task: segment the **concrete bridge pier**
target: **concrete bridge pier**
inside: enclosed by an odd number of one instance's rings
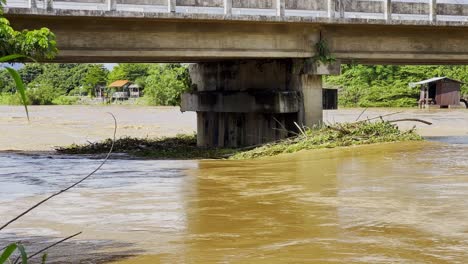
[[[322,75],[333,73],[339,73],[339,64],[328,66],[322,66],[303,60],[285,59],[281,60],[239,60],[215,62],[207,62],[196,64],[190,66],[190,74],[192,81],[192,91],[182,96],[182,111],[197,111],[197,137],[198,145],[204,147],[237,147],[253,145],[269,142],[291,136],[291,131],[298,131],[295,122],[300,125],[311,126],[318,124],[322,121]]]

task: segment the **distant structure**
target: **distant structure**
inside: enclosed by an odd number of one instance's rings
[[[445,77],[437,77],[410,84],[411,87],[421,86],[421,90],[419,102],[419,108],[453,108],[466,107],[465,101],[461,97],[460,93],[463,82]]]
[[[325,84],[323,89],[322,90],[322,106],[324,110],[333,110],[338,109],[338,92],[339,88],[337,87],[328,86]]]
[[[137,84],[133,84],[133,83],[127,80],[117,80],[109,85],[108,88],[110,90],[111,100],[119,101],[127,100],[131,98],[139,98],[140,96],[140,88]]]

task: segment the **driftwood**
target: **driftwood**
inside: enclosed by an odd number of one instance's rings
[[[418,122],[423,123],[427,125],[432,125],[432,123],[421,119],[411,118],[407,118],[405,119],[388,120],[386,121],[391,123],[400,122],[406,122],[404,121],[413,122]]]
[[[345,129],[341,127],[326,126],[328,127],[326,128],[340,132],[344,134],[347,134],[352,133],[350,131]]]

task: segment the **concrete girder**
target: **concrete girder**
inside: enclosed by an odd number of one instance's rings
[[[263,59],[308,58],[315,56],[315,45],[321,33],[328,41],[331,53],[337,58],[345,62],[391,64],[468,64],[468,27],[459,26],[455,27],[421,25],[393,25],[379,24],[375,25],[339,23],[335,24],[321,22],[307,23],[222,21],[204,21],[184,19],[119,18],[115,17],[43,16],[19,15],[9,14],[8,17],[15,29],[47,27],[56,33],[60,52],[55,61],[60,62],[196,62],[238,59]]]

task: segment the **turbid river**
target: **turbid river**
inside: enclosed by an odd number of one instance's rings
[[[386,144],[327,150],[309,151],[252,161],[157,161],[112,159],[92,178],[73,190],[51,201],[0,232],[0,246],[10,241],[23,241],[32,251],[81,230],[81,235],[49,251],[50,263],[117,263],[121,264],[154,263],[466,263],[468,256],[468,165],[467,111],[429,111],[405,110],[398,117],[417,117],[434,121],[433,129],[421,126],[420,130],[424,135],[439,136],[426,142]],[[63,188],[96,167],[100,161],[86,158],[38,153],[2,152],[0,156],[0,224],[48,194]],[[361,110],[341,110],[324,114],[326,119],[335,121],[354,120]],[[21,130],[20,118],[9,118],[4,113],[0,123],[2,131],[9,123],[16,124],[16,137],[34,137],[28,130]],[[119,116],[128,127],[146,119],[143,108],[127,112],[141,112],[142,116],[133,118]],[[182,116],[172,109],[165,109],[167,116],[186,118],[184,130],[191,130],[192,116]],[[82,125],[95,119],[77,113],[69,122]],[[111,121],[101,127],[95,123],[88,130],[95,128],[106,137]],[[385,109],[366,112],[369,117],[400,110]],[[37,139],[34,150],[46,150],[47,143]],[[51,120],[68,110],[57,112],[47,110]],[[20,149],[21,145],[10,142],[6,149]],[[43,127],[61,127],[53,122],[48,124],[40,122]],[[5,132],[1,132],[0,142],[8,142]],[[146,109],[153,114],[158,114],[156,109]],[[17,108],[12,116],[21,115]],[[45,115],[35,120],[47,120]],[[166,133],[178,133],[178,128]],[[55,134],[60,137],[64,131],[59,131]]]

